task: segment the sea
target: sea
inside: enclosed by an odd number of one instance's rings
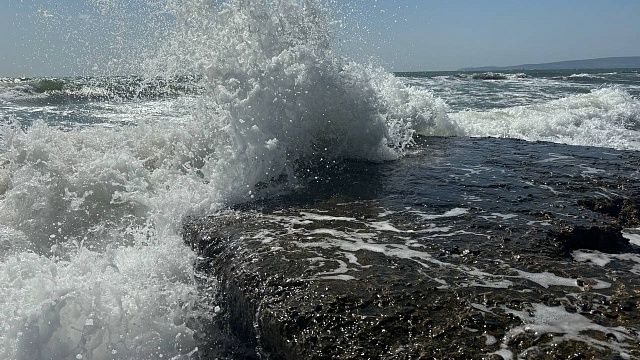
[[[269,5],[235,0],[208,13],[215,23],[199,20],[191,32],[175,31],[164,49],[188,54],[194,63],[189,75],[157,72],[152,75],[0,78],[0,357],[6,359],[188,359],[198,356],[198,319],[215,316],[228,304],[212,302],[209,294],[218,288],[215,276],[201,277],[194,267],[199,255],[182,240],[184,219],[214,214],[238,205],[277,197],[314,184],[308,179],[322,179],[327,170],[346,166],[388,169],[404,159],[427,161],[445,138],[455,148],[457,141],[491,138],[473,151],[512,156],[510,143],[553,144],[576,154],[592,151],[634,153],[640,151],[640,69],[473,72],[413,72],[391,73],[375,65],[358,63],[345,58],[333,49],[328,23],[307,3],[291,0],[278,0]],[[408,170],[394,185],[410,192],[415,174]],[[329,190],[339,192],[345,184],[327,179]],[[454,216],[468,205],[458,203],[443,219]],[[473,171],[459,176],[476,177]]]

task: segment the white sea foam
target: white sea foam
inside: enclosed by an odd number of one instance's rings
[[[494,137],[524,139],[530,141],[546,141],[577,145],[605,147],[620,149],[640,149],[640,102],[620,88],[602,88],[591,92],[533,105],[483,111],[466,111],[450,114],[450,118],[455,121],[466,135],[476,137]]]
[[[422,212],[418,211],[409,211],[412,213],[418,215],[421,219],[426,220],[432,220],[436,219],[456,217],[464,215],[469,213],[469,209],[465,208],[454,208],[449,210],[442,214],[426,214]]]
[[[638,229],[634,229],[635,232],[630,232],[628,232],[632,230],[623,231],[622,235],[623,235],[624,238],[628,239],[631,244],[638,246],[640,246],[640,235],[640,228]],[[634,233],[638,231],[639,233]]]
[[[601,267],[605,266],[612,261],[611,255],[598,252],[575,251],[571,254],[575,261],[582,262],[590,262]]]
[[[549,272],[537,273],[531,273],[516,269],[515,271],[519,274],[519,277],[536,283],[545,288],[549,288],[551,286],[555,286],[578,287],[578,283],[576,279],[561,277]],[[611,284],[602,280],[592,279],[594,283],[591,287],[594,289],[604,289],[609,288]]]
[[[25,132],[17,130],[5,134],[5,188],[0,198],[0,221],[3,225],[0,273],[1,323],[2,327],[0,355],[8,359],[61,359],[82,356],[86,359],[101,359],[114,354],[116,359],[147,358],[158,354],[171,355],[185,354],[193,350],[192,331],[184,324],[197,314],[190,312],[196,294],[192,266],[195,256],[182,242],[178,232],[181,216],[194,206],[190,200],[199,200],[189,191],[202,192],[207,189],[197,177],[182,170],[174,149],[169,149],[164,136],[177,137],[179,130],[162,134],[146,126],[118,131],[96,128],[66,132],[38,123]],[[90,321],[94,326],[83,326]]]
[[[445,268],[451,271],[458,271],[464,274],[463,281],[458,285],[491,288],[509,288],[514,286],[516,279],[523,280],[548,288],[552,286],[574,287],[579,288],[583,287],[578,279],[559,276],[550,272],[534,273],[512,268],[513,275],[497,275],[472,266],[449,263],[433,257],[419,239],[413,238],[404,238],[400,234],[427,234],[431,238],[450,236],[463,233],[478,236],[487,236],[482,234],[474,234],[462,231],[454,231],[449,227],[435,227],[434,223],[425,229],[403,229],[389,220],[380,222],[370,222],[364,219],[328,216],[302,211],[299,216],[262,215],[264,219],[283,229],[285,234],[294,235],[303,240],[292,242],[298,247],[308,249],[322,249],[326,251],[334,250],[334,254],[329,258],[339,266],[330,271],[324,271],[315,275],[314,279],[335,275],[364,268],[357,260],[356,252],[364,251],[399,259],[412,261],[426,268]],[[590,289],[607,289],[612,285],[605,281],[591,278],[586,280]],[[341,229],[317,227],[325,223],[330,226],[333,221],[348,222],[350,226]],[[446,213],[451,216],[466,214],[468,210],[456,208]],[[397,239],[403,239],[404,243],[388,243],[379,241],[388,236]],[[347,278],[343,276],[340,280],[355,280],[359,278],[355,273]],[[264,243],[261,233],[252,239]],[[279,239],[278,235],[266,234],[268,239]],[[312,229],[306,229],[305,225],[315,224]],[[350,266],[339,258],[346,258],[348,263],[356,266]],[[314,257],[307,260],[314,262],[318,259]],[[468,254],[469,250],[462,253]]]
[[[555,337],[554,342],[559,342],[569,340],[577,341],[585,343],[597,348],[607,348],[625,354],[631,343],[637,343],[638,338],[627,329],[620,327],[608,327],[600,325],[580,314],[567,312],[563,307],[551,307],[541,304],[533,304],[530,310],[519,311],[502,307],[506,313],[512,314],[520,318],[524,324],[513,328],[504,337],[503,349],[507,348],[506,345],[519,334],[526,332],[532,332],[538,335],[547,333],[554,334],[560,334]],[[584,333],[589,331],[594,331],[615,336],[617,342],[597,340]],[[524,354],[530,349],[527,349],[520,354]]]
[[[628,271],[636,275],[640,275],[640,255],[630,253],[622,254],[607,254],[596,251],[589,251],[585,250],[583,251],[574,251],[572,255],[574,259],[579,262],[589,262],[600,267],[604,267],[615,260],[628,263]]]
[[[599,75],[613,75],[616,73],[606,74],[597,74],[582,73],[578,74],[573,74],[566,77],[569,80],[576,80],[574,79],[583,80],[606,80],[606,77]]]

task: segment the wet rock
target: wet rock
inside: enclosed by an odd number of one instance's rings
[[[640,201],[636,199],[625,199],[622,205],[618,218],[622,226],[627,227],[635,227],[640,226]]]
[[[590,210],[611,216],[617,218],[620,214],[624,200],[620,198],[613,198],[615,199],[601,197],[599,198],[594,198],[579,200],[578,204]]]
[[[202,339],[201,358],[268,359],[474,359],[506,357],[539,359],[554,358],[606,359],[617,356],[640,357],[637,330],[640,326],[640,277],[637,273],[640,257],[621,234],[621,229],[637,220],[637,206],[631,201],[639,191],[637,167],[640,154],[571,147],[552,144],[484,139],[432,139],[426,152],[388,164],[345,163],[329,174],[330,184],[314,180],[289,194],[257,200],[209,217],[186,220],[183,238],[200,256],[196,267],[201,278],[215,277],[220,282],[215,301],[223,308],[210,332],[224,335]],[[582,330],[559,341],[570,326],[584,326]],[[548,324],[547,310],[565,317]],[[584,173],[583,163],[606,171]],[[577,251],[586,254],[581,262],[572,258]]]
[[[551,235],[557,241],[561,244],[562,249],[566,255],[570,255],[573,251],[582,249],[599,251],[604,253],[615,254],[633,251],[627,239],[623,237],[621,229],[617,227],[609,225],[603,226],[594,226],[588,227],[578,226],[562,229],[559,233],[555,233]]]
[[[590,210],[604,214],[615,218],[622,227],[631,227],[640,226],[640,208],[639,201],[634,198],[600,198],[585,199],[578,201],[578,204]]]

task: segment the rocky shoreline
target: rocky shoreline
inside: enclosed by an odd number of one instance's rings
[[[415,154],[393,163],[375,164],[345,162],[305,181],[304,185],[287,194],[252,202],[206,218],[188,219],[184,227],[184,240],[199,252],[198,272],[218,278],[217,302],[222,304],[218,315],[202,335],[201,358],[268,359],[481,359],[521,358],[532,359],[640,359],[640,239],[640,199],[640,153],[511,140],[443,138],[422,140]]]

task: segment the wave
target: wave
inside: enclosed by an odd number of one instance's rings
[[[606,76],[615,75],[617,73],[605,73],[601,74],[587,73],[582,73],[578,74],[570,74],[572,75],[562,77],[561,79],[570,81],[579,82],[590,82],[603,83],[608,80]]]
[[[90,78],[71,78],[63,79],[55,78],[33,79],[0,79],[0,100],[7,102],[13,102],[30,104],[34,103],[61,104],[72,102],[101,101],[118,101],[159,99],[184,95],[197,94],[202,91],[198,84],[198,79],[194,76],[175,76],[167,78],[156,78],[148,79],[136,76],[128,77]]]
[[[613,87],[594,90],[586,94],[576,95],[539,104],[486,111],[465,111],[448,115],[465,135],[475,137],[493,137],[521,139],[531,141],[545,141],[576,145],[592,146],[622,149],[640,150],[640,101],[621,89]]]
[[[470,74],[466,73],[461,74],[457,74],[456,77],[465,79],[480,80],[511,80],[524,79],[530,77],[524,73],[505,73],[487,72],[482,73],[474,73]]]
[[[177,69],[198,71],[199,99],[191,117],[139,120],[135,126],[112,128],[84,127],[61,129],[38,122],[25,130],[16,124],[5,124],[0,131],[3,151],[0,155],[0,304],[0,357],[18,359],[53,358],[115,359],[186,358],[197,349],[194,337],[199,323],[215,316],[215,311],[201,303],[194,267],[195,255],[183,242],[180,235],[183,218],[213,212],[228,204],[261,195],[261,189],[293,183],[311,167],[347,159],[382,161],[398,158],[412,144],[414,132],[439,136],[459,131],[448,119],[446,105],[426,90],[407,87],[400,80],[378,68],[350,62],[334,53],[325,9],[315,1],[281,0],[234,0],[220,4],[191,0],[183,2],[167,2],[167,9],[177,18],[175,30],[159,50],[153,65],[162,73],[171,74]],[[45,94],[64,92],[71,86],[65,81],[40,84]],[[208,279],[206,293],[215,293],[215,279]]]
[[[579,73],[581,74],[573,74],[568,76],[568,78],[596,78],[600,79],[603,77],[598,76],[595,74],[583,73]]]

